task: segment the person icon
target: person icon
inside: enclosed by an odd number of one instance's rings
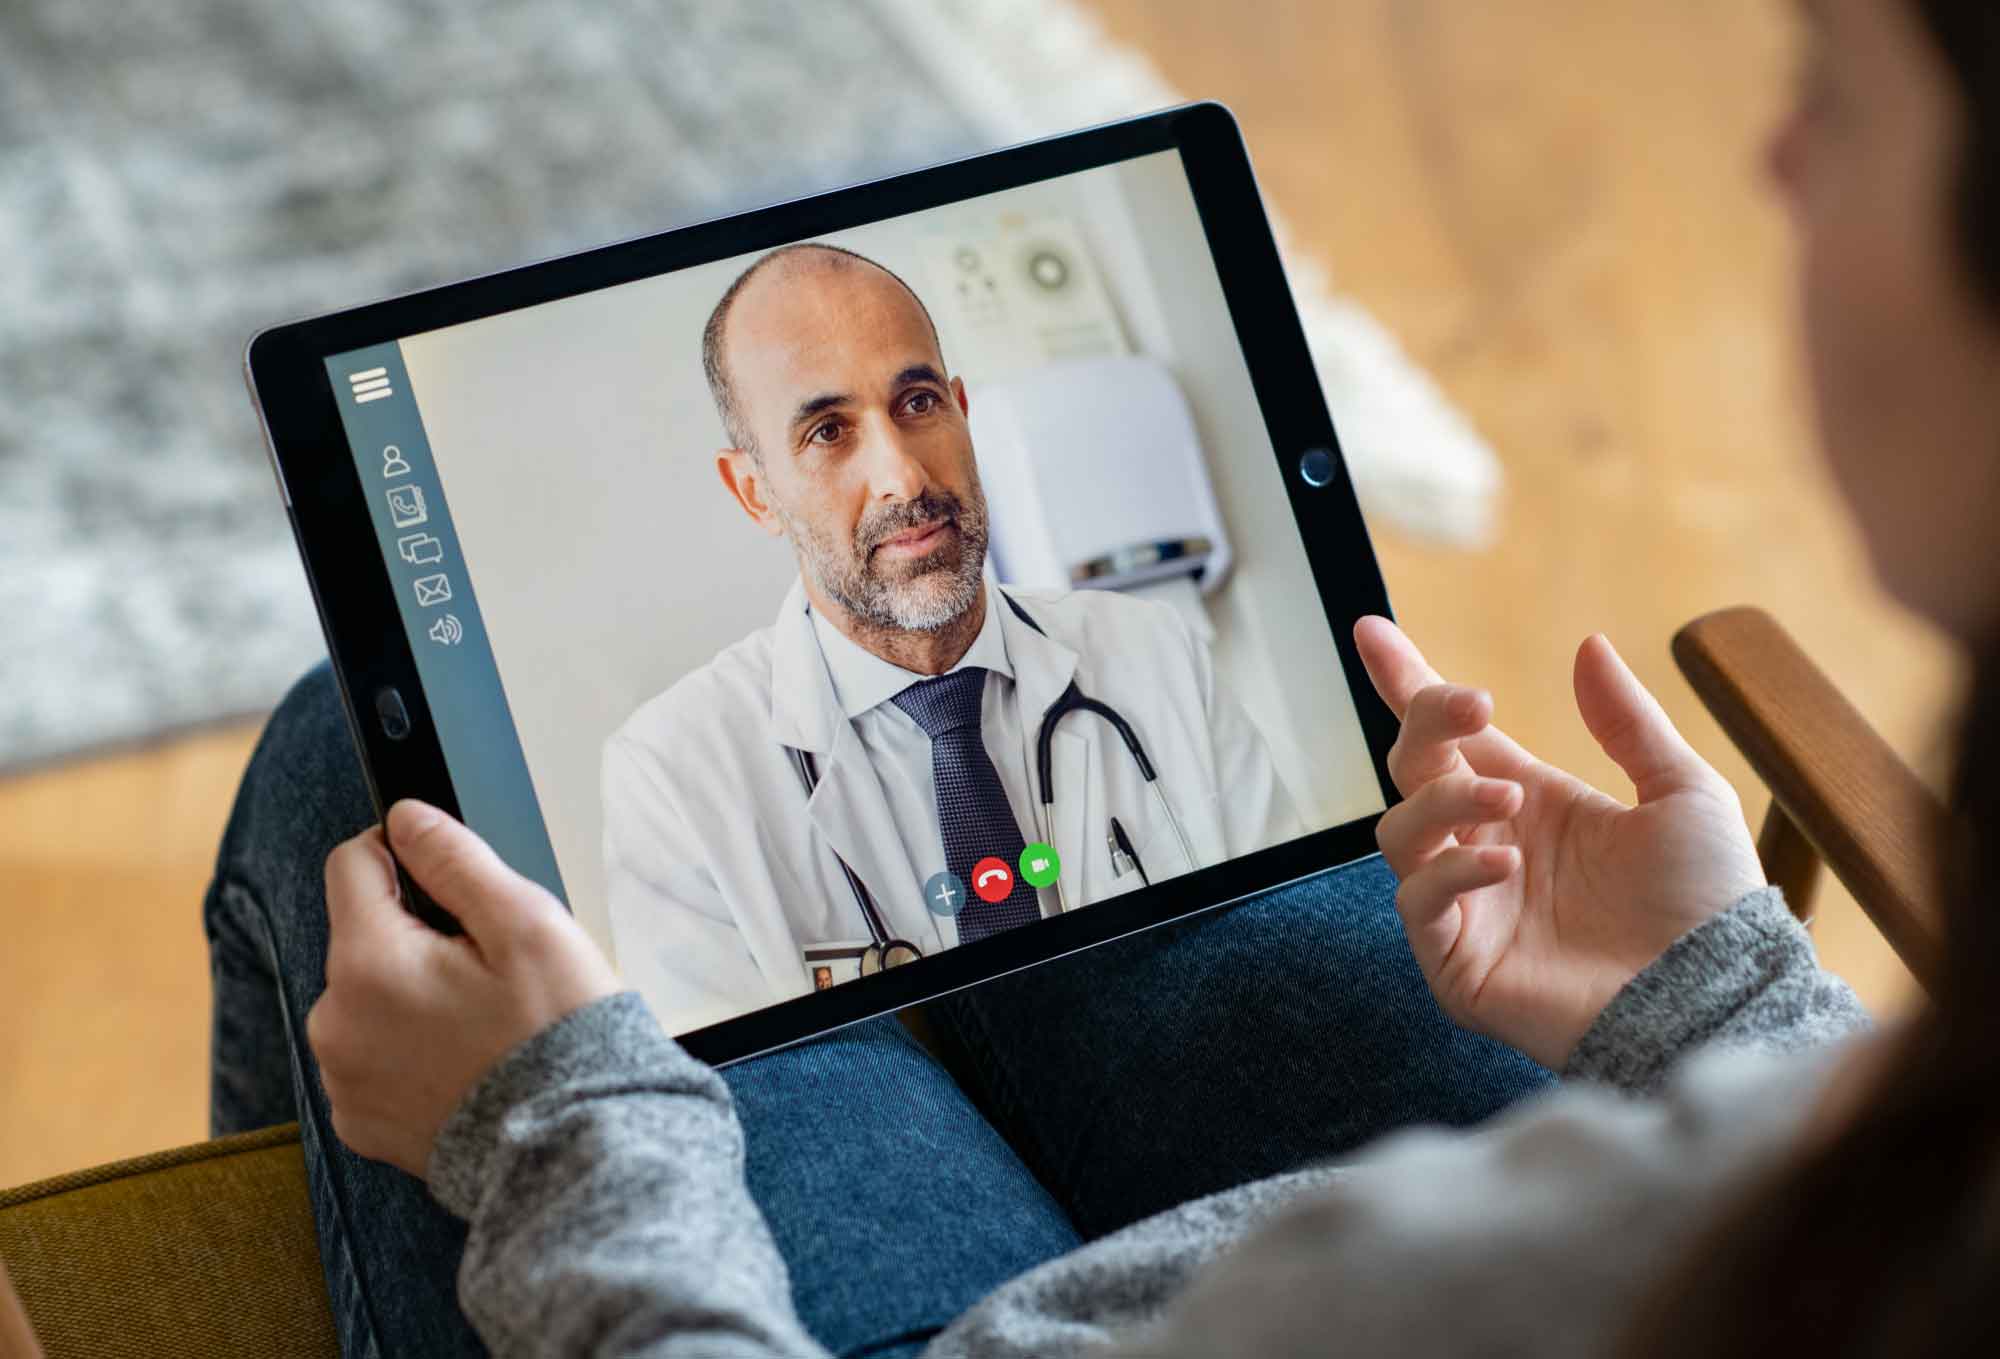
[[[385,446],[383,452],[384,463],[383,476],[386,480],[407,475],[411,472],[411,467],[397,445]]]

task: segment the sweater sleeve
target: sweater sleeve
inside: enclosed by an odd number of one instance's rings
[[[625,992],[577,1011],[514,1050],[474,1089],[441,1130],[427,1172],[434,1197],[471,1227],[458,1280],[459,1301],[495,1356],[576,1354],[755,1359],[825,1355],[793,1311],[787,1269],[743,1180],[743,1138],[725,1082],[666,1036],[635,992]]]
[[[938,1353],[1060,1355],[1119,1345],[1119,1353],[1173,1359],[1228,1353],[1249,1359],[1322,1351],[1333,1335],[1344,1353],[1585,1355],[1609,1349],[1619,1317],[1714,1202],[1776,1155],[1811,1102],[1833,1054],[1823,1048],[1869,1027],[1867,1014],[1845,984],[1819,968],[1809,939],[1774,889],[1759,889],[1691,931],[1624,988],[1581,1041],[1567,1068],[1568,1083],[1473,1134],[1422,1128],[1377,1143],[1358,1160],[1239,1187],[1135,1224],[1003,1286],[938,1339]]]
[[[1847,986],[1818,967],[1809,939],[1774,890],[1763,888],[1689,933],[1624,988],[1594,1023],[1567,1065],[1570,1086],[1536,1097],[1473,1134],[1423,1128],[1392,1137],[1299,1195],[1290,1207],[1201,1270],[1154,1321],[1115,1338],[1119,1354],[1134,1359],[1196,1359],[1220,1353],[1255,1359],[1319,1351],[1335,1336],[1343,1353],[1583,1357],[1613,1352],[1631,1311],[1723,1202],[1748,1190],[1786,1154],[1840,1055],[1826,1046],[1868,1028],[1868,1016]]]
[[[1052,1356],[1087,1352],[1140,1334],[1142,1352],[1193,1356],[1229,1350],[1246,1355],[1285,1354],[1300,1336],[1361,1323],[1360,1302],[1374,1298],[1367,1325],[1407,1326],[1436,1312],[1410,1289],[1479,1283],[1523,1302],[1504,1311],[1529,1328],[1549,1301],[1504,1268],[1513,1237],[1546,1232],[1544,1268],[1579,1261],[1630,1276],[1650,1250],[1622,1250],[1620,1230],[1584,1241],[1608,1204],[1667,1243],[1731,1149],[1760,1124],[1738,1099],[1696,1101],[1705,1118],[1578,1087],[1511,1118],[1489,1137],[1425,1132],[1354,1169],[1314,1168],[1184,1204],[1011,1281],[936,1338],[930,1356]],[[743,1136],[723,1080],[668,1038],[634,992],[583,1008],[511,1052],[468,1096],[441,1131],[428,1171],[433,1194],[470,1227],[458,1288],[466,1313],[494,1353],[774,1359],[825,1354],[796,1317],[784,1263],[743,1179]],[[1623,989],[1580,1043],[1567,1068],[1579,1083],[1655,1091],[1695,1048],[1726,1049],[1724,1060],[1821,1045],[1867,1025],[1853,993],[1818,968],[1808,939],[1768,889],[1695,929]],[[1285,1219],[1234,1265],[1239,1238],[1275,1216]],[[1780,1119],[1799,1106],[1784,1099],[1758,1106]],[[1182,1296],[1193,1276],[1213,1270],[1211,1283]],[[1767,1095],[1783,1072],[1756,1077]],[[1148,1326],[1171,1306],[1170,1327]],[[1303,1216],[1278,1211],[1300,1200]]]
[[[1323,1351],[1333,1336],[1341,1353],[1579,1359],[1616,1352],[1627,1317],[1722,1205],[1752,1189],[1782,1159],[1837,1055],[1829,1050],[1784,1059],[1747,1051],[1723,1051],[1689,1062],[1656,1098],[1632,1099],[1606,1087],[1578,1085],[1539,1096],[1470,1135],[1426,1128],[1394,1136],[1296,1202],[1201,1272],[1153,1322],[1112,1339],[1122,1359],[1266,1359]]]
[[[1691,930],[1617,994],[1578,1043],[1563,1073],[1570,1078],[1611,1085],[1635,1093],[1658,1093],[1681,1058],[1697,1050],[1747,1050],[1781,1053],[1820,1047],[1870,1027],[1869,1015],[1846,983],[1820,968],[1809,936],[1788,910],[1780,890],[1767,887],[1747,894],[1724,913]]]

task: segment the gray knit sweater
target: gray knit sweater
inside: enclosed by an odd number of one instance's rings
[[[1603,1353],[1641,1293],[1719,1202],[1782,1154],[1831,1065],[1823,1047],[1868,1025],[1849,988],[1817,966],[1810,943],[1774,890],[1762,889],[1685,937],[1615,997],[1574,1052],[1564,1088],[1532,1100],[1473,1134],[1420,1130],[1390,1138],[1347,1165],[1310,1168],[1219,1193],[1135,1224],[1008,1282],[934,1339],[926,1356],[1058,1356],[1083,1353],[1189,1359],[1229,1356]],[[629,992],[583,1009],[516,1049],[470,1093],[441,1133],[429,1169],[433,1194],[471,1227],[458,1285],[465,1312],[497,1355],[824,1356],[793,1314],[785,1266],[742,1180],[742,1138],[723,1081],[666,1037]]]

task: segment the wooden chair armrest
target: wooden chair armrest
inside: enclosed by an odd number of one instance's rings
[[[1935,846],[1946,809],[1776,621],[1761,608],[1739,607],[1711,613],[1689,623],[1673,638],[1672,654],[1695,692],[1772,793],[1775,811],[1781,813],[1849,890],[1910,969],[1927,987],[1934,981],[1942,942],[1942,922],[1936,903]],[[1775,880],[1774,858],[1791,857],[1783,827],[1768,827],[1760,849]]]

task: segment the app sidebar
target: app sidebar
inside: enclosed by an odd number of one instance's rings
[[[464,820],[516,869],[567,900],[496,664],[398,345],[387,343],[331,357],[326,364],[348,442]],[[356,695],[366,713],[369,698]]]

